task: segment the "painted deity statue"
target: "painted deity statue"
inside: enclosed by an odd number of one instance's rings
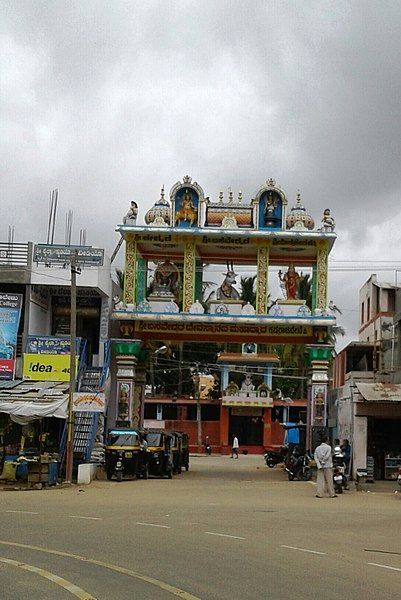
[[[281,269],[278,274],[280,281],[284,283],[285,287],[287,300],[293,300],[298,298],[298,291],[300,276],[295,270],[293,264],[290,265],[286,273],[283,275]]]
[[[335,221],[333,217],[331,216],[330,209],[325,209],[323,215],[322,222],[321,220],[322,225],[320,231],[325,232],[333,232],[335,228]]]
[[[233,263],[231,260],[231,266],[228,260],[227,263],[227,271],[223,282],[216,291],[216,299],[224,301],[227,300],[240,300],[240,295],[236,288],[232,286],[236,285],[236,274],[233,267]]]
[[[247,373],[245,376],[245,378],[241,385],[241,391],[247,392],[251,392],[255,390],[255,387],[252,381],[251,375]]]
[[[198,212],[192,200],[192,195],[190,191],[186,189],[181,202],[181,205],[175,216],[175,223],[178,224],[182,221],[188,221],[191,227],[197,220]]]
[[[156,294],[162,292],[162,293],[169,292],[173,294],[177,291],[178,284],[179,278],[179,271],[177,267],[172,263],[168,260],[167,260],[158,264],[155,270],[154,277],[154,293]]]
[[[130,225],[135,225],[138,213],[138,207],[136,202],[135,201],[131,201],[130,207],[126,215],[124,216],[123,220],[123,224]]]

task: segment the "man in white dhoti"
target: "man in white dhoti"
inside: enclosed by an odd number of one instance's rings
[[[328,442],[328,438],[323,438],[323,439],[320,445],[316,447],[314,455],[317,467],[317,490],[316,497],[322,498],[326,492],[331,498],[337,497],[334,491],[333,480],[333,472],[332,449]]]

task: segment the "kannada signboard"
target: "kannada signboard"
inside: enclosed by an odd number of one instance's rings
[[[70,375],[70,354],[47,354],[25,353],[23,363],[23,378],[38,381],[69,381]],[[77,368],[79,358],[76,356],[76,366]]]
[[[145,339],[160,339],[160,334],[166,339],[180,340],[193,339],[205,336],[210,341],[226,340],[243,342],[251,338],[260,343],[274,343],[277,339],[277,343],[313,343],[315,339],[315,329],[325,333],[327,328],[322,326],[314,328],[312,326],[299,324],[254,324],[236,323],[231,321],[217,323],[205,322],[191,322],[182,320],[177,322],[161,321],[151,321],[139,320],[132,323],[120,323],[120,329],[124,335],[130,334]]]
[[[38,263],[52,264],[69,264],[70,258],[73,252],[77,253],[77,265],[102,266],[104,261],[104,250],[99,248],[95,248],[88,246],[75,246],[53,245],[40,244],[34,246],[34,261]]]
[[[79,412],[83,411],[88,412],[96,412],[103,413],[105,412],[106,402],[105,394],[97,392],[78,392],[73,394],[73,412]]]
[[[26,353],[30,354],[69,355],[70,351],[70,337],[68,336],[63,337],[47,336],[28,336],[26,344]],[[78,354],[81,341],[81,338],[76,338],[76,354]]]
[[[2,293],[0,295],[0,379],[12,380],[14,378],[15,366],[15,358],[19,323],[23,298],[22,294]]]

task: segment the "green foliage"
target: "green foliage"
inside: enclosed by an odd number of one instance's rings
[[[117,268],[116,267],[115,271],[117,279],[117,283],[122,291],[123,289],[124,291],[125,272],[124,270]]]
[[[312,281],[309,274],[305,274],[305,275],[301,273],[298,286],[298,293],[299,299],[305,300],[308,307],[312,310]]]
[[[241,284],[241,292],[240,297],[242,301],[247,302],[254,306],[256,305],[256,293],[254,288],[255,286],[256,275],[252,276],[246,277],[241,277],[240,286]]]

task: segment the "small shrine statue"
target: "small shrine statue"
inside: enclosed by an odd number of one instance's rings
[[[130,207],[126,215],[124,216],[123,220],[123,224],[130,225],[136,225],[136,221],[138,212],[138,207],[136,202],[135,201],[131,201]]]
[[[240,295],[236,288],[233,287],[236,282],[236,274],[233,267],[233,262],[231,262],[231,266],[227,260],[227,271],[225,275],[225,279],[221,285],[216,291],[216,299],[225,301],[229,299],[234,300],[240,300]]]
[[[246,392],[253,392],[255,389],[255,387],[252,381],[251,375],[247,373],[245,376],[245,378],[241,385],[241,391]]]
[[[321,220],[322,225],[320,229],[321,232],[333,232],[335,228],[335,221],[333,217],[332,217],[330,213],[330,209],[325,209],[323,215],[322,222]]]
[[[269,227],[270,226],[274,226],[275,221],[274,217],[274,213],[277,205],[277,200],[273,195],[271,191],[267,197],[266,195],[265,204],[265,210],[264,214],[265,222],[265,226]]]
[[[177,291],[179,278],[179,271],[177,267],[167,259],[166,261],[159,263],[156,268],[154,275],[154,279],[153,294],[156,295],[167,292],[173,294]]]
[[[198,212],[192,200],[192,195],[190,191],[186,189],[181,201],[181,204],[175,215],[175,223],[178,224],[182,221],[188,221],[191,227],[197,222]]]
[[[290,264],[287,272],[283,275],[281,269],[278,274],[280,281],[284,283],[286,291],[287,300],[293,300],[298,298],[298,291],[300,276],[295,270],[293,264]]]

